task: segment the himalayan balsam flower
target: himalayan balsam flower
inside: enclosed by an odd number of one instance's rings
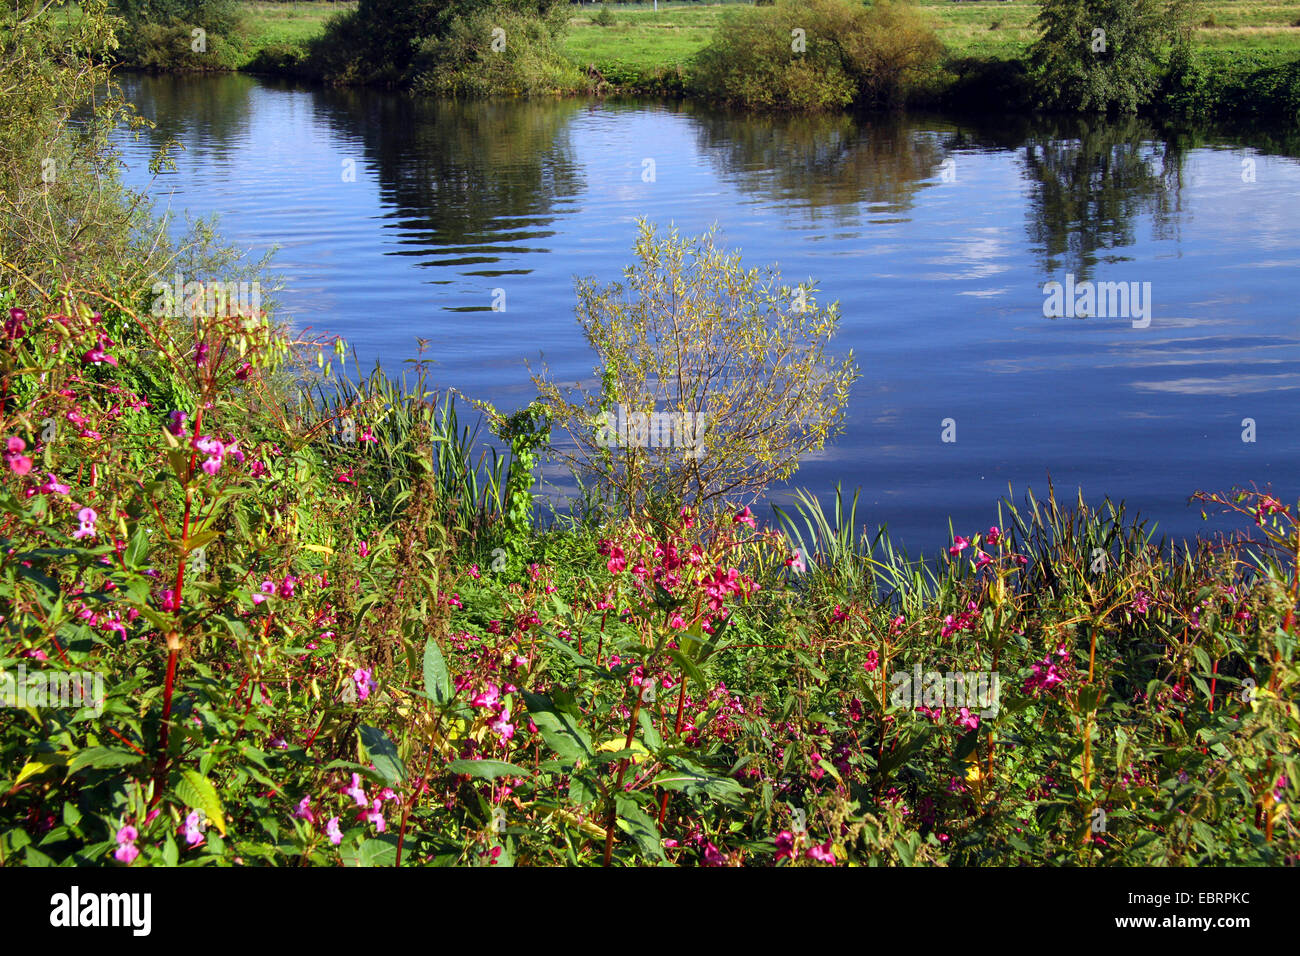
[[[952,546],[948,549],[951,556],[957,556],[970,545],[970,541],[960,535],[956,535]]]
[[[30,472],[33,466],[32,459],[22,454],[26,448],[26,443],[22,438],[15,436],[10,436],[6,442],[5,460],[12,472],[20,476],[24,476]]]
[[[346,788],[344,792],[353,798],[359,806],[366,807],[369,803],[369,798],[361,784],[359,774],[353,773],[351,776],[351,786]]]
[[[189,848],[204,844],[205,838],[202,832],[203,828],[199,812],[194,809],[186,818],[183,829],[183,835]]]
[[[116,836],[118,847],[114,854],[115,860],[130,865],[140,854],[135,842],[138,838],[138,830],[133,825],[126,825],[118,830]]]
[[[359,668],[353,672],[352,679],[356,686],[357,694],[360,700],[366,700],[370,694],[376,687],[376,683],[373,679],[371,670]]]
[[[342,842],[343,835],[339,827],[339,819],[337,816],[330,819],[327,823],[326,832],[331,844],[337,846]]]
[[[298,805],[293,815],[295,818],[302,819],[309,823],[315,823],[315,817],[310,804],[310,796],[304,796]]]
[[[89,507],[84,507],[78,511],[77,516],[80,523],[80,528],[71,535],[75,539],[80,539],[88,537],[95,537],[96,533],[96,523],[98,515],[94,510]]]

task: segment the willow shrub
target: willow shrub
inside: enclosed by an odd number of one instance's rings
[[[522,12],[502,4],[460,15],[451,21],[447,35],[423,39],[412,67],[414,89],[421,92],[466,97],[523,96],[578,92],[585,88],[585,79],[564,53],[560,39],[567,23],[567,13],[557,10],[545,16]]]
[[[894,0],[876,3],[868,7],[841,0],[782,1],[772,6],[742,8],[728,12],[717,28],[708,46],[696,56],[691,73],[693,86],[703,96],[734,105],[767,109],[828,110],[849,105],[897,107],[925,83],[939,64],[943,48],[929,24],[913,4]]]
[[[687,240],[674,231],[663,237],[644,219],[635,246],[636,264],[625,271],[624,281],[603,287],[591,280],[578,282],[578,322],[598,361],[594,391],[567,390],[539,376],[537,383],[555,421],[570,436],[569,462],[622,513],[637,512],[656,497],[709,509],[723,502],[754,501],[770,483],[792,475],[802,455],[821,449],[841,428],[849,390],[857,374],[851,356],[836,363],[827,352],[841,318],[836,304],[818,305],[813,283],[785,287],[776,271],[744,267],[740,255],[717,247],[714,233]]]

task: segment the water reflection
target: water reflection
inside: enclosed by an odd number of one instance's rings
[[[402,236],[399,255],[416,256],[424,267],[456,267],[461,274],[488,276],[529,273],[529,268],[489,268],[507,256],[548,251],[542,240],[550,238],[557,204],[576,196],[584,189],[582,171],[575,159],[568,126],[582,104],[572,100],[489,103],[449,102],[403,97],[362,90],[329,90],[315,96],[316,109],[330,125],[360,139],[367,162],[380,181],[382,199]]]
[[[861,204],[882,222],[906,213],[925,182],[936,176],[945,154],[940,134],[903,117],[884,117],[866,122],[848,115],[778,116],[754,116],[696,111],[691,115],[702,151],[723,177],[733,181],[742,192],[805,211],[812,218],[827,214],[846,222],[858,218]]]

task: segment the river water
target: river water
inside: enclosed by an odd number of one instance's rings
[[[423,342],[437,383],[512,410],[537,395],[528,372],[545,366],[561,381],[591,380],[594,359],[574,320],[574,277],[614,281],[630,261],[638,216],[695,235],[717,224],[723,244],[742,252],[746,266],[777,266],[790,285],[815,277],[821,301],[838,300],[844,317],[832,351],[853,352],[863,373],[851,396],[845,432],[769,498],[780,502],[799,486],[826,498],[838,483],[862,490],[859,523],[883,524],[912,550],[931,550],[947,541],[947,518],[964,534],[990,525],[999,495],[1047,488],[1125,499],[1164,532],[1182,538],[1205,528],[1190,493],[1256,482],[1293,501],[1300,492],[1300,130],[1158,128],[1146,121],[1008,117],[759,117],[721,113],[688,104],[575,101],[446,104],[377,91],[312,89],[240,75],[123,77],[126,94],[158,128],[138,142],[123,141],[130,185],[148,188],[178,218],[219,214],[223,236],[256,254],[277,247],[272,269],[284,282],[274,296],[280,318],[347,338],[365,368],[378,361],[397,373]],[[1045,284],[1135,283],[1143,306],[1118,315],[1047,317]],[[180,142],[176,171],[149,180],[148,156],[168,136]]]

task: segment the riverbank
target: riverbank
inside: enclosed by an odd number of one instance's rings
[[[1300,584],[1297,508],[1261,492],[1197,496],[1216,524],[1224,513],[1253,532],[1255,544],[1203,537],[1184,548],[1167,548],[1122,506],[1042,497],[989,504],[988,518],[945,529],[937,506],[926,564],[859,530],[856,499],[803,506],[769,523],[717,485],[660,483],[660,476],[719,464],[767,474],[788,455],[743,413],[704,430],[704,458],[661,456],[644,441],[597,439],[586,504],[541,522],[532,501],[538,461],[566,407],[545,395],[508,414],[476,406],[510,455],[496,458],[450,393],[455,363],[420,362],[407,380],[335,373],[344,344],[279,325],[264,310],[260,274],[201,227],[174,246],[133,195],[114,188],[113,117],[100,112],[73,129],[65,116],[103,90],[103,66],[50,57],[52,36],[0,21],[24,46],[0,65],[0,81],[24,106],[0,123],[0,222],[20,224],[0,232],[0,705],[0,867],[560,865],[850,866],[1294,866],[1300,859],[1296,616]],[[780,412],[788,394],[773,370],[799,364],[798,417],[829,388],[811,360],[791,359],[792,314],[814,316],[819,339],[836,329],[830,310],[762,279],[692,243],[649,235],[633,248],[628,303],[613,290],[579,287],[578,316],[603,366],[604,398],[642,393],[646,328],[736,345],[746,405]],[[719,381],[726,361],[663,345],[656,382]],[[337,324],[339,304],[319,287],[298,327]],[[374,128],[410,132],[373,110]],[[230,165],[219,182],[251,188]],[[401,316],[376,299],[366,316]]]
[[[1203,5],[1192,38],[1193,61],[1166,75],[1152,112],[1212,116],[1297,115],[1300,101],[1300,12],[1290,5],[1249,0],[1218,0]],[[646,3],[571,7],[560,47],[581,75],[573,92],[711,97],[711,92],[694,84],[694,59],[708,44],[726,15],[749,4],[663,3],[657,9]],[[941,65],[912,94],[912,105],[1020,109],[1033,105],[1026,56],[1034,37],[1038,4],[1026,1],[965,3],[923,0],[918,4],[945,49]],[[241,2],[242,24],[233,36],[215,41],[210,56],[177,58],[173,69],[222,69],[311,78],[310,50],[332,16],[355,8],[355,3],[303,2],[286,3]]]

